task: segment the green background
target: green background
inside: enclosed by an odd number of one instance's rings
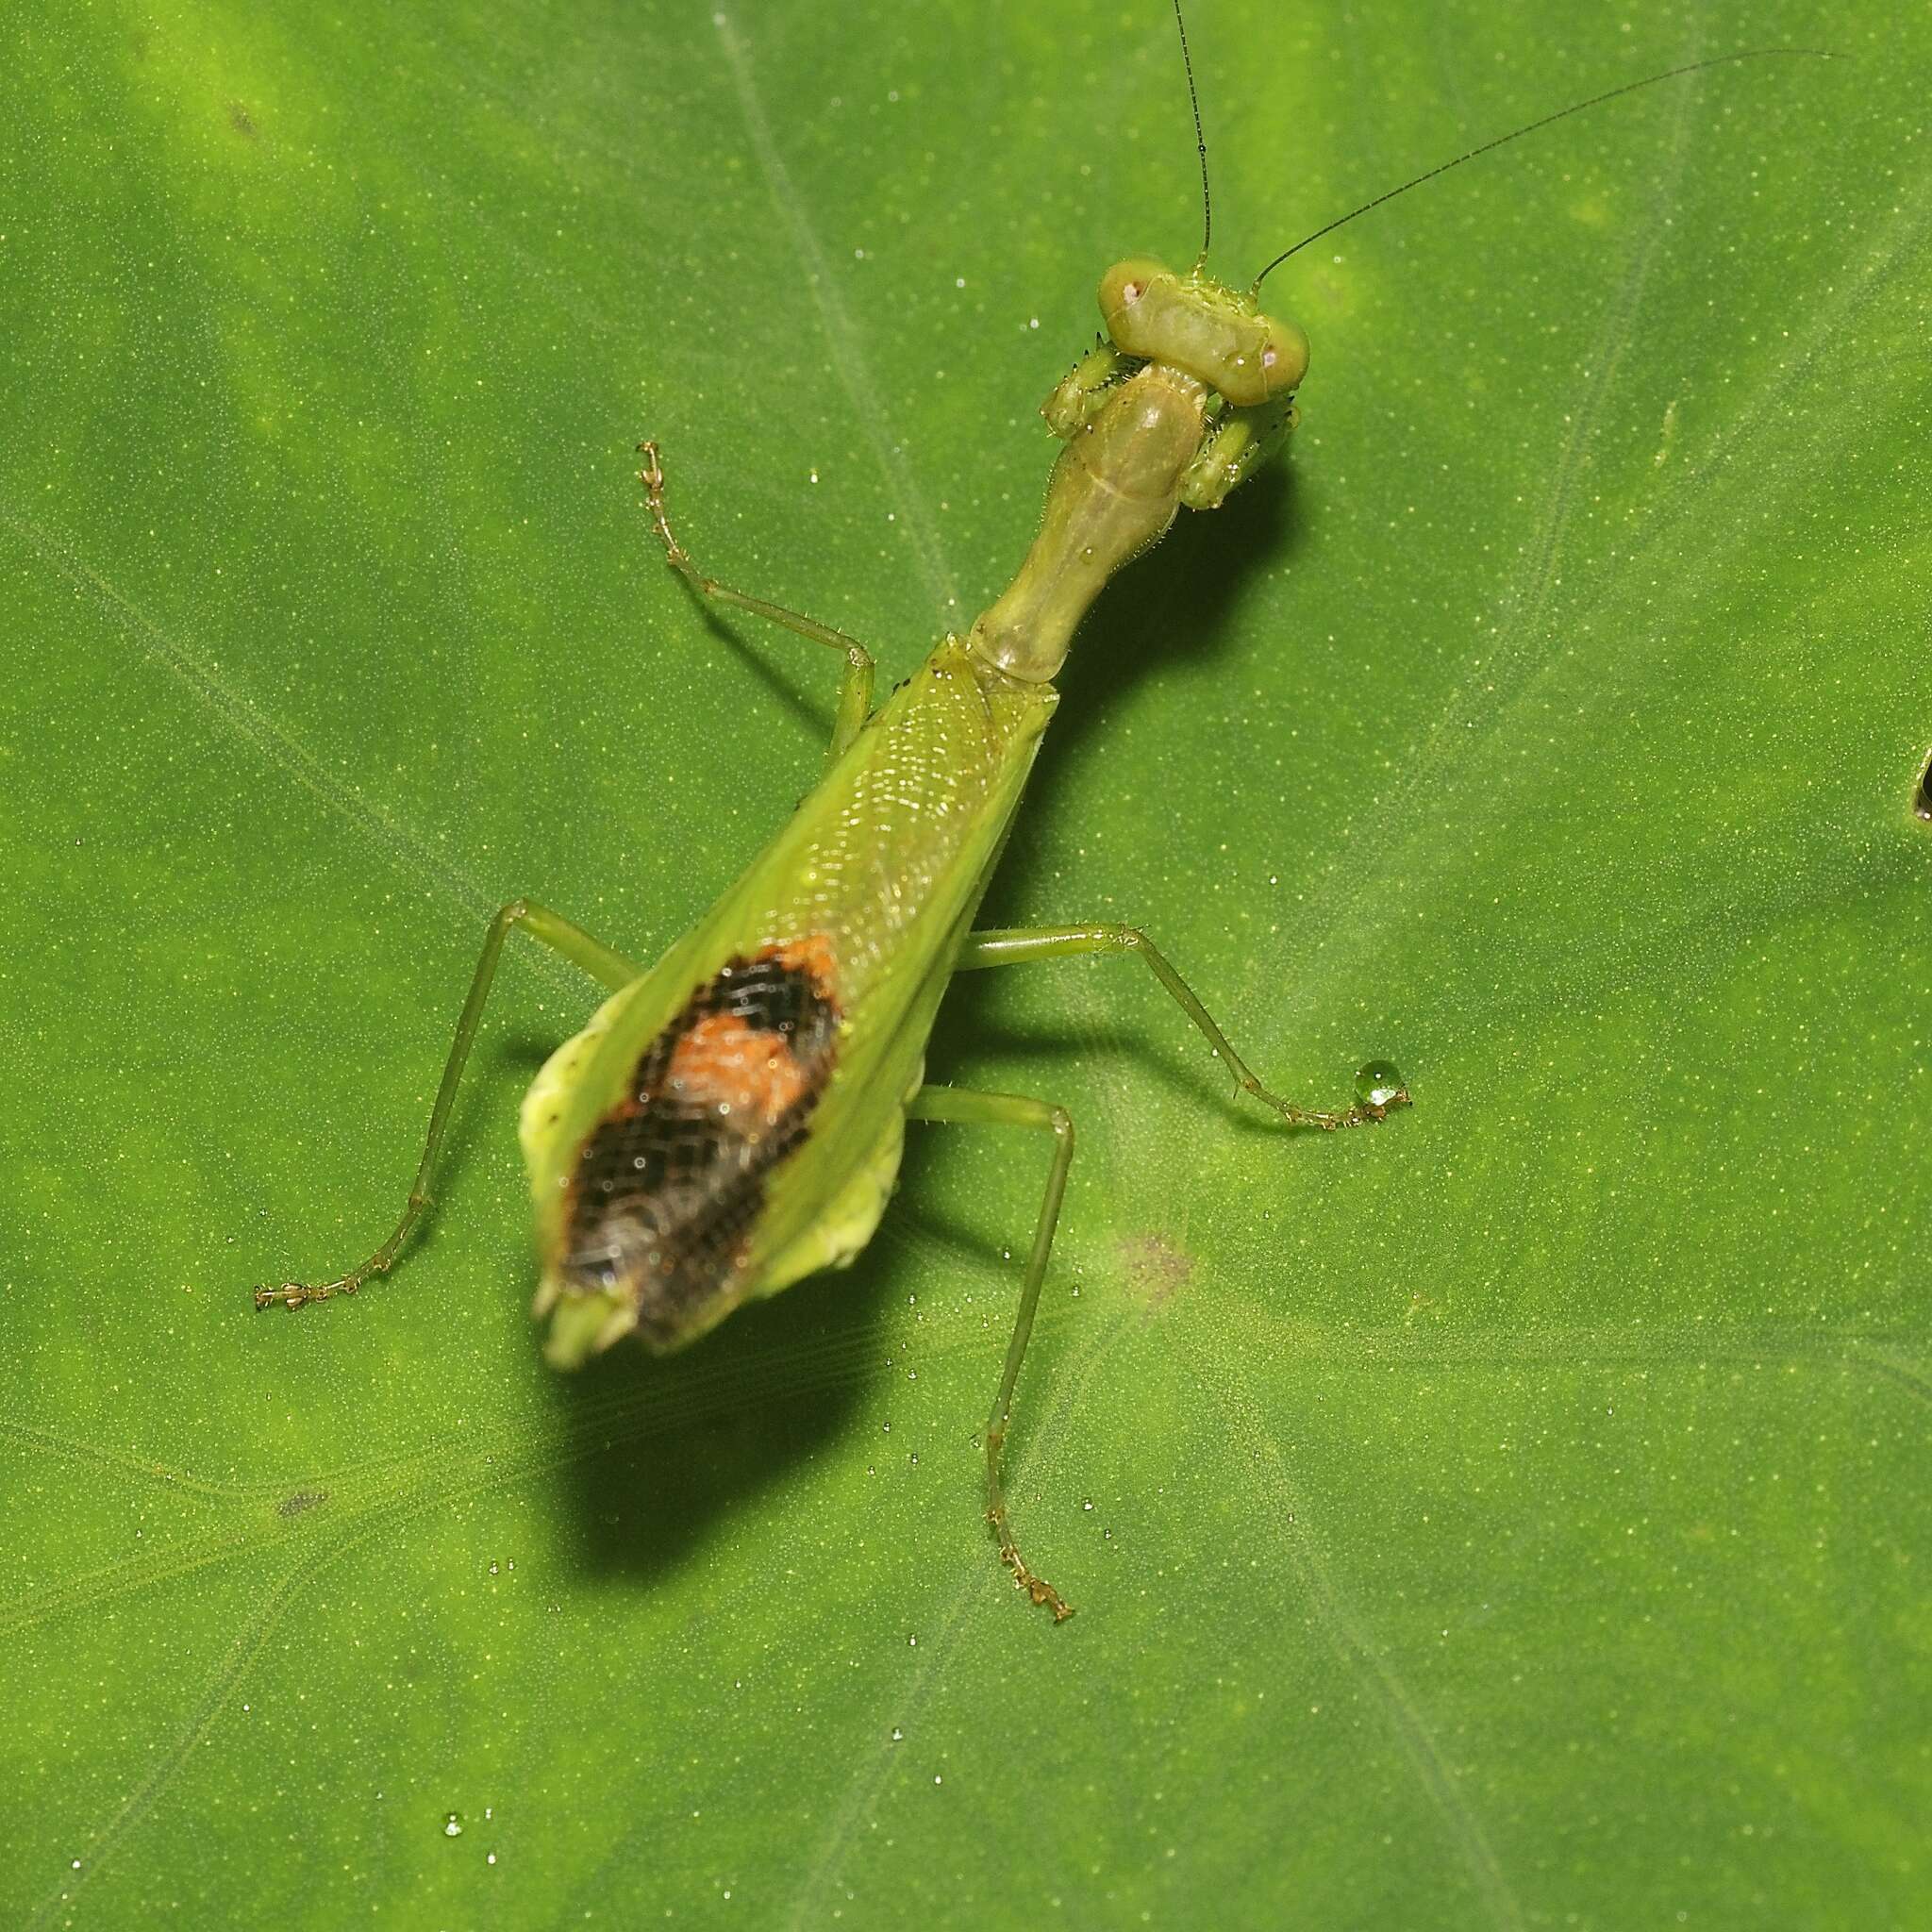
[[[10,925],[0,964],[4,1526],[0,1564],[0,1918],[10,1924],[1430,1926],[1922,1925],[1932,1912],[1925,1119],[1932,846],[1909,802],[1928,744],[1926,24],[1872,5],[1570,8],[1198,0],[1192,24],[1216,176],[1216,260],[1233,276],[1353,203],[1515,122],[1651,69],[1752,43],[1827,44],[1850,58],[1756,62],[1653,90],[1483,160],[1309,249],[1269,285],[1314,342],[1303,427],[1283,465],[1138,566],[1091,620],[988,918],[1143,922],[1267,1077],[1324,1104],[1375,1053],[1411,1075],[1416,1111],[1341,1141],[1286,1135],[1238,1107],[1187,1024],[1132,963],[1069,962],[963,983],[933,1044],[937,1075],[1064,1101],[1083,1136],[1013,1443],[1015,1521],[1082,1614],[1060,1629],[1013,1598],[979,1519],[977,1450],[1045,1158],[1030,1138],[916,1128],[901,1193],[860,1265],[747,1313],[675,1363],[626,1356],[565,1383],[538,1360],[516,1098],[594,991],[518,941],[458,1113],[444,1202],[404,1270],[353,1305],[257,1318],[248,1288],[359,1257],[397,1208],[487,914],[527,891],[646,958],[700,914],[810,782],[828,726],[834,668],[783,632],[708,628],[649,544],[629,445],[661,438],[682,532],[704,566],[872,640],[892,677],[996,591],[1028,540],[1052,445],[1033,410],[1093,330],[1092,282],[1117,254],[1193,247],[1192,142],[1162,6],[560,7],[29,7],[3,93],[0,788]]]

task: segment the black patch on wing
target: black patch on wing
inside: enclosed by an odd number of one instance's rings
[[[625,1288],[636,1300],[639,1336],[656,1352],[678,1345],[706,1304],[729,1289],[764,1201],[769,1172],[803,1141],[836,1057],[839,1010],[831,990],[829,952],[820,941],[728,960],[643,1052],[625,1098],[592,1130],[581,1148],[565,1219],[561,1274],[568,1285],[591,1293]]]

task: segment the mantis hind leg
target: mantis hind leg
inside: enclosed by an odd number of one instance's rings
[[[954,968],[966,971],[1094,953],[1131,953],[1140,957],[1208,1042],[1234,1077],[1238,1090],[1256,1098],[1291,1124],[1332,1130],[1377,1122],[1395,1108],[1412,1104],[1406,1086],[1387,1063],[1374,1062],[1357,1074],[1358,1102],[1341,1109],[1311,1109],[1279,1097],[1259,1081],[1189,986],[1141,930],[1117,924],[1045,928],[986,930],[967,935]]]
[[[834,627],[758,596],[732,589],[700,573],[671,529],[665,507],[665,480],[656,441],[648,440],[637,446],[645,462],[639,477],[644,487],[648,512],[670,564],[699,596],[756,614],[842,654],[845,663],[826,761],[828,768],[845,751],[870,715],[875,663],[863,644]]]
[[[988,1515],[997,1540],[1001,1559],[1034,1603],[1050,1608],[1057,1623],[1073,1614],[1073,1607],[1023,1559],[1010,1526],[1002,1476],[1002,1453],[1010,1418],[1012,1398],[1035,1319],[1074,1150],[1074,1124],[1064,1108],[1024,1097],[930,1086],[920,1089],[904,1106],[908,1119],[941,1123],[1027,1127],[1051,1133],[1056,1142],[1002,1375],[985,1430]]]
[[[402,1213],[389,1237],[358,1266],[328,1281],[313,1285],[291,1282],[254,1290],[257,1308],[279,1305],[291,1309],[338,1295],[354,1294],[372,1274],[386,1274],[431,1199],[429,1191],[454,1101],[483,1012],[506,937],[517,925],[613,991],[637,978],[642,969],[562,917],[534,902],[519,899],[504,905],[491,921],[431,1113],[424,1152]]]

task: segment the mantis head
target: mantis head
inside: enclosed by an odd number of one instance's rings
[[[1292,393],[1307,373],[1309,352],[1307,336],[1298,325],[1264,315],[1254,293],[1231,290],[1196,267],[1182,275],[1150,258],[1135,257],[1113,264],[1101,279],[1098,300],[1108,336],[1123,355],[1170,365],[1198,379],[1236,407],[1256,407]]]

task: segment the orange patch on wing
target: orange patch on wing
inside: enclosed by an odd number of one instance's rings
[[[841,1015],[834,993],[837,956],[828,937],[808,933],[724,961],[642,1050],[625,1091],[578,1148],[554,1265],[573,1291],[624,1294],[632,1302],[640,1338],[658,1353],[679,1345],[728,1306],[765,1201],[768,1176],[807,1139],[815,1108],[838,1061]]]
[[[665,1075],[670,1091],[740,1113],[761,1115],[770,1125],[804,1093],[808,1079],[783,1034],[754,1027],[730,1013],[712,1013],[696,1020],[675,1042]]]
[[[782,965],[806,976],[822,998],[836,1000],[838,969],[836,957],[829,937],[822,933],[812,933],[799,940],[766,948],[760,957],[773,958]]]

